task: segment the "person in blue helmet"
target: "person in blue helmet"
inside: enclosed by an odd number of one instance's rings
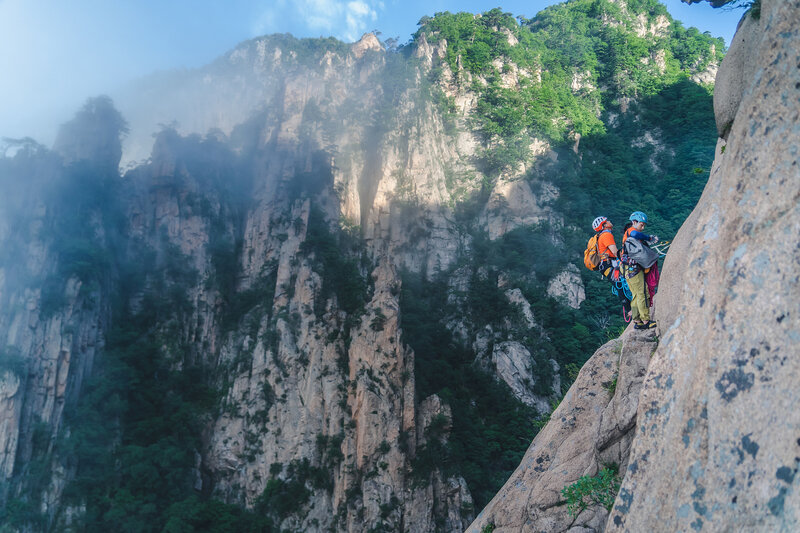
[[[626,226],[622,239],[624,252],[625,276],[633,297],[631,301],[632,318],[635,329],[652,329],[656,327],[656,323],[650,320],[650,315],[645,284],[645,269],[650,268],[657,259],[659,255],[645,246],[635,246],[633,242],[629,244],[628,240],[633,239],[644,244],[654,244],[658,242],[658,236],[643,233],[648,221],[647,215],[640,211],[635,211],[629,216],[630,224]]]

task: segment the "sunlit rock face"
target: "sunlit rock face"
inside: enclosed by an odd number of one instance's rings
[[[593,504],[574,516],[567,511],[561,491],[582,476],[593,476],[607,464],[620,465],[623,471],[627,465],[636,426],[638,399],[645,373],[656,342],[653,334],[635,331],[631,327],[621,338],[611,341],[599,349],[584,366],[566,395],[550,416],[550,420],[533,441],[521,464],[491,502],[483,510],[466,531],[478,533],[493,525],[495,531],[601,531],[609,513],[603,505]]]
[[[586,298],[585,289],[577,267],[573,265],[569,265],[566,269],[561,272],[550,281],[548,285],[548,295],[563,301],[570,307],[577,309]]]
[[[800,169],[798,165],[798,132],[800,72],[800,33],[795,23],[800,15],[800,6],[796,2],[762,1],[760,19],[746,18],[721,68],[717,79],[735,80],[722,88],[729,101],[715,101],[719,124],[726,124],[729,110],[734,113],[726,143],[721,141],[709,182],[697,207],[674,241],[685,254],[670,256],[664,266],[664,291],[659,293],[656,310],[662,336],[658,351],[653,356],[639,403],[638,424],[630,464],[607,526],[610,531],[642,531],[653,529],[712,531],[745,529],[755,531],[791,531],[800,527],[800,501],[797,488],[800,423],[795,406],[800,364],[795,356],[800,338],[800,316],[798,280],[800,224]]]

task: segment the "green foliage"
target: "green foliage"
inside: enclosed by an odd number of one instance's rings
[[[609,396],[613,397],[615,393],[617,384],[618,377],[618,373],[616,373],[613,378],[611,382],[609,382],[607,386],[605,386],[606,390],[609,392]]]
[[[278,33],[258,37],[240,44],[238,49],[255,46],[263,46],[268,50],[277,49],[281,51],[281,63],[286,66],[302,66],[322,71],[322,60],[324,55],[331,52],[342,57],[346,56],[350,49],[350,45],[333,37],[305,38],[297,38],[288,33]],[[217,60],[215,67],[226,70],[235,68],[227,58]]]
[[[341,463],[344,458],[344,454],[341,450],[341,445],[343,442],[345,436],[343,432],[332,436],[327,436],[323,434],[319,434],[317,437],[317,449],[322,453],[323,461],[323,468],[330,469]]]
[[[197,532],[220,533],[270,533],[278,530],[270,517],[245,510],[237,506],[213,500],[205,500],[193,494],[186,499],[172,504],[166,511],[166,523],[161,533],[193,533]]]
[[[577,378],[580,371],[580,366],[574,363],[568,363],[565,367],[567,379],[571,382],[574,382]]]
[[[585,221],[583,227],[588,227],[592,219],[599,214],[608,216],[619,233],[631,212],[641,210],[647,213],[651,221],[647,231],[666,239],[673,236],[694,207],[708,179],[708,173],[695,174],[695,168],[710,169],[717,137],[713,114],[712,97],[708,90],[688,80],[682,80],[645,99],[630,112],[617,117],[617,126],[602,135],[585,137],[582,141],[581,161],[568,150],[561,151],[559,161],[548,168],[548,172],[559,174],[560,197],[554,204],[558,210],[568,213],[573,220]],[[570,247],[576,256],[584,248],[590,229],[580,235]],[[640,142],[643,131],[655,131],[661,135],[653,144]]]
[[[478,93],[475,120],[484,142],[484,152],[480,157],[483,171],[493,177],[529,158],[527,149],[531,136],[547,139],[554,144],[565,143],[579,133],[580,137],[604,135],[608,127],[600,119],[601,112],[622,97],[649,97],[705,68],[713,61],[720,62],[724,51],[724,42],[672,20],[664,6],[655,0],[628,1],[627,14],[615,3],[608,0],[576,0],[546,8],[535,17],[520,24],[509,14],[497,9],[478,15],[445,12],[421,19],[415,39],[424,34],[429,42],[447,41],[445,61],[460,82],[468,79],[463,73],[480,76],[485,83],[473,81],[471,89]],[[634,14],[643,14],[649,25],[658,17],[664,17],[671,22],[669,35],[639,37],[634,30]],[[502,75],[517,69],[520,87],[509,88],[503,85]],[[578,78],[583,80],[584,88],[571,88]],[[435,80],[442,75],[435,68],[431,74]],[[608,18],[619,20],[621,24],[607,24]]]
[[[10,498],[4,502],[4,506],[0,506],[0,533],[14,533],[23,530],[27,527],[33,527],[39,530],[45,530],[47,521],[45,515],[41,513],[36,504],[26,497],[21,498]]]
[[[412,464],[415,483],[426,483],[432,470],[440,469],[449,474],[458,472],[465,477],[477,507],[484,507],[517,466],[535,433],[532,422],[535,417],[535,410],[520,403],[506,387],[472,364],[475,356],[472,350],[460,345],[441,321],[430,320],[446,307],[446,282],[429,282],[417,274],[404,273],[401,297],[401,318],[405,341],[415,350],[415,372],[417,391],[421,399],[435,392],[452,407],[452,428],[446,445],[437,438],[433,438],[417,452]],[[445,420],[435,420],[430,430],[434,436],[443,431]]]
[[[265,512],[274,513],[281,520],[299,511],[303,505],[307,503],[312,493],[305,487],[305,483],[296,479],[289,479],[288,481],[277,478],[268,480],[266,487],[261,495],[256,501],[255,508],[258,512]]]
[[[264,490],[255,502],[254,511],[257,515],[269,517],[279,523],[291,515],[300,513],[305,505],[309,502],[313,491],[307,485],[317,489],[333,490],[332,477],[329,469],[342,460],[340,446],[344,436],[340,434],[330,438],[323,435],[318,435],[317,442],[318,448],[324,449],[328,457],[326,466],[320,467],[312,466],[307,458],[293,461],[287,466],[284,478],[276,477],[282,473],[282,466],[277,463],[271,465],[270,474],[274,477],[268,481]]]
[[[382,331],[386,322],[387,318],[383,313],[381,309],[379,308],[375,310],[375,315],[370,323],[370,328],[374,331]]]
[[[311,161],[311,170],[297,173],[294,175],[287,185],[287,192],[291,201],[300,198],[315,197],[327,187],[332,186],[334,178],[330,164],[330,155],[323,151],[317,151],[312,154]]]
[[[449,12],[437,13],[434,18],[426,17],[420,21],[420,28],[413,37],[417,38],[424,32],[431,43],[446,39],[448,44],[446,60],[453,72],[458,73],[459,62],[469,72],[479,74],[488,69],[492,59],[510,50],[507,39],[498,29],[503,28],[510,30],[516,29],[517,24],[511,13],[503,13],[498,7],[478,17],[470,13],[461,13],[453,14]]]
[[[562,489],[561,494],[565,498],[570,516],[576,516],[591,505],[597,504],[602,505],[610,512],[621,484],[616,465],[605,465],[596,476],[583,476],[571,485]]]
[[[169,332],[176,317],[189,310],[184,292],[189,282],[196,282],[196,275],[186,267],[187,261],[173,248],[166,246],[159,263],[139,265],[151,277],[146,289],[135,283],[127,284],[117,299],[117,319],[107,336],[104,358],[98,362],[95,374],[86,385],[80,402],[65,412],[72,431],[61,444],[62,453],[77,466],[75,477],[65,491],[66,501],[86,505],[86,512],[80,519],[84,531],[101,531],[123,523],[131,531],[159,531],[171,520],[175,529],[195,520],[205,523],[218,514],[223,523],[229,516],[223,506],[209,507],[209,515],[191,512],[192,502],[170,509],[171,504],[184,501],[192,491],[195,450],[199,449],[203,420],[215,405],[217,396],[202,368],[193,363],[186,347]],[[126,308],[132,293],[142,294],[137,310]],[[144,281],[145,277],[126,272],[130,279]]]
[[[19,378],[23,378],[27,372],[27,360],[18,349],[12,346],[8,346],[0,351],[0,377],[4,372],[9,372]]]
[[[267,264],[265,271],[253,283],[249,288],[227,295],[225,311],[222,316],[222,328],[227,331],[239,325],[243,317],[254,309],[260,309],[264,315],[271,315],[272,305],[276,290],[277,278],[277,264]]]
[[[358,261],[349,257],[347,253],[353,254],[360,251],[360,241],[357,236],[343,231],[332,233],[322,212],[314,206],[310,212],[305,242],[301,246],[301,251],[312,256],[316,267],[323,280],[320,296],[316,303],[322,306],[334,294],[340,307],[350,315],[361,311],[368,295],[368,287],[366,277],[362,272]]]

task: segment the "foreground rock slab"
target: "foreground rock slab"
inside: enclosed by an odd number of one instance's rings
[[[584,366],[567,394],[552,414],[550,420],[533,441],[522,462],[500,491],[466,531],[479,533],[492,524],[495,532],[513,531],[582,532],[603,531],[608,515],[606,508],[600,505],[592,505],[576,516],[569,515],[561,490],[585,475],[595,475],[603,465],[619,465],[622,469],[626,468],[637,416],[638,398],[649,360],[656,346],[656,338],[652,332],[639,332],[630,328],[625,334],[601,347]]]

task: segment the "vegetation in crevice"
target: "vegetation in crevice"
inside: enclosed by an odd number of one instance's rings
[[[575,516],[592,505],[602,505],[609,512],[613,506],[614,502],[621,485],[621,481],[616,464],[604,465],[595,476],[582,476],[574,483],[562,489],[561,493],[565,500],[569,514]]]
[[[324,306],[329,298],[335,296],[339,307],[349,315],[360,315],[369,296],[370,290],[369,277],[365,271],[371,265],[370,261],[362,247],[360,236],[354,233],[343,230],[332,232],[323,212],[316,207],[312,207],[309,216],[306,238],[301,245],[301,251],[311,257],[313,266],[323,279],[319,297],[315,299],[315,305]],[[324,315],[324,308],[319,307],[314,311],[317,316]]]
[[[473,364],[475,355],[472,350],[459,344],[441,320],[430,320],[446,306],[446,284],[441,280],[432,283],[417,274],[407,273],[403,277],[401,300],[401,322],[405,342],[415,350],[415,374],[418,396],[422,398],[435,393],[451,406],[453,421],[451,433],[446,443],[434,438],[418,451],[412,464],[414,477],[417,483],[426,483],[432,471],[439,469],[448,475],[459,474],[466,478],[477,507],[482,507],[516,467],[535,433],[532,423],[536,411],[520,403],[506,387],[496,382],[494,378]]]
[[[130,309],[126,304],[135,293],[123,292],[117,295],[114,326],[108,334],[105,353],[77,406],[66,413],[71,432],[61,444],[63,452],[75,469],[75,477],[64,492],[67,501],[86,507],[86,513],[79,519],[85,531],[103,531],[114,524],[125,523],[142,531],[156,530],[166,525],[171,504],[182,502],[191,492],[202,421],[216,404],[216,396],[202,367],[191,365],[187,346],[175,337],[176,313],[189,313],[191,305],[183,296],[187,281],[196,280],[196,273],[186,269],[186,260],[174,250],[163,255],[159,264],[142,265],[148,279],[145,286],[131,287],[142,294],[136,309]]]

